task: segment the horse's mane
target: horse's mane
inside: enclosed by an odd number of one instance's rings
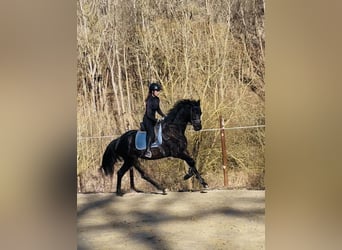
[[[168,111],[167,115],[167,119],[173,120],[176,116],[180,109],[184,108],[186,106],[192,106],[199,105],[199,101],[192,100],[188,99],[184,99],[177,101],[172,108]]]

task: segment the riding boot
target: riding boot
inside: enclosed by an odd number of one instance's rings
[[[152,157],[152,153],[150,148],[147,148],[144,155],[146,158],[151,158]]]
[[[146,150],[144,154],[144,155],[146,158],[150,158],[152,157],[151,146],[151,142],[152,144],[151,138],[148,138],[148,140]]]

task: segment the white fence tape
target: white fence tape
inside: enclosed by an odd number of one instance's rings
[[[85,140],[94,139],[111,138],[116,138],[120,136],[121,135],[109,135],[107,136],[100,136],[82,137],[77,137],[77,140]],[[244,126],[236,127],[222,128],[225,130],[245,129],[257,128],[260,128],[267,127],[264,125],[256,125],[252,126]],[[199,131],[195,131],[198,132],[215,131],[219,131],[222,129],[220,128],[214,128],[210,129],[210,128],[208,129],[202,129]],[[190,132],[195,132],[194,130],[190,130]]]
[[[265,125],[255,125],[253,126],[243,126],[237,127],[223,128],[225,130],[232,130],[239,129],[243,129],[258,128],[265,127]],[[222,128],[214,128],[212,129],[203,129],[197,132],[212,131],[220,131]]]

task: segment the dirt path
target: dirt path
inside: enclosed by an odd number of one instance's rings
[[[77,194],[78,222],[78,249],[127,249],[131,250],[158,249],[173,249],[177,250],[190,249],[200,250],[229,249],[235,250],[242,249],[250,250],[255,249],[265,249],[265,229],[264,225],[265,211],[265,191],[236,190],[216,190],[205,193],[195,192],[171,192],[166,195],[143,193],[129,193],[122,197],[117,197],[113,194]]]

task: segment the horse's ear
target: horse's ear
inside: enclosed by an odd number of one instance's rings
[[[197,102],[197,103],[200,107],[200,98]]]

